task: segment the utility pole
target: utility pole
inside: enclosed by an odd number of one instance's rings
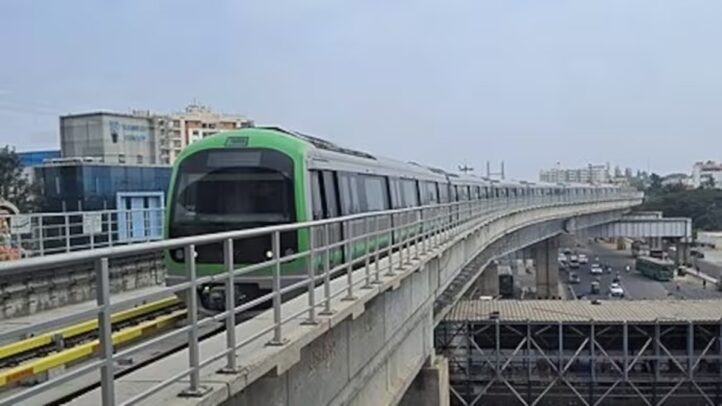
[[[486,163],[486,177],[490,180],[493,176],[497,176],[502,180],[506,179],[505,178],[505,168],[504,161],[501,161],[500,166],[500,172],[491,172],[490,162],[488,160]]]

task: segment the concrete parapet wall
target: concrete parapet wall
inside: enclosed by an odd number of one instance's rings
[[[69,268],[61,267],[54,269],[17,274],[0,279],[0,319],[4,320],[28,315],[90,300],[95,300],[95,270],[92,262]],[[141,256],[110,260],[111,288],[113,292],[121,292],[164,283],[165,273],[165,266],[159,254],[150,254]]]
[[[398,404],[433,352],[434,302],[470,262],[493,243],[507,234],[535,223],[569,215],[569,207],[525,211],[492,219],[484,225],[467,227],[452,241],[433,255],[412,266],[407,277],[403,278],[396,289],[385,290],[366,303],[364,312],[356,318],[347,318],[300,350],[300,360],[282,374],[268,373],[222,403],[226,405],[254,405],[258,404],[284,406],[317,405],[377,405]],[[610,205],[608,210],[619,210],[619,206]],[[584,210],[573,215],[584,215]]]

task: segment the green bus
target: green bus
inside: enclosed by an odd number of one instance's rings
[[[636,261],[636,269],[643,275],[649,278],[660,281],[669,281],[673,279],[675,269],[675,265],[672,261],[659,259],[650,257],[639,257]]]

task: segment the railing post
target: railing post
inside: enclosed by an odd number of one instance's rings
[[[399,257],[399,261],[396,269],[402,270],[405,264],[404,257],[404,245],[406,242],[406,234],[408,230],[406,226],[407,216],[407,212],[403,211],[405,212],[399,213],[400,220],[399,221],[399,226],[400,230],[396,233],[399,235],[400,242],[399,240],[399,251],[398,249]]]
[[[308,293],[308,304],[309,308],[308,313],[308,319],[301,323],[305,325],[317,325],[316,315],[315,290],[316,286],[315,282],[316,278],[316,240],[314,227],[310,226],[308,230],[309,234],[309,263],[307,271],[308,283],[307,287]]]
[[[179,394],[180,396],[187,397],[201,397],[211,389],[200,386],[200,363],[199,342],[198,319],[198,297],[196,267],[196,254],[195,245],[191,244],[185,247],[185,256],[187,276],[190,282],[190,286],[188,292],[187,309],[189,329],[188,336],[189,365],[191,369],[190,378],[190,386]]]
[[[394,215],[390,213],[389,217],[388,238],[387,251],[387,255],[388,267],[387,271],[385,275],[389,277],[396,276],[393,268],[393,264],[392,257],[393,252],[394,238],[393,240],[395,226],[394,223]]]
[[[374,259],[375,275],[374,279],[373,284],[381,284],[380,269],[380,263],[379,265],[380,257],[381,245],[380,241],[382,236],[380,225],[380,216],[376,215],[375,218],[375,224],[374,241],[375,239],[374,248]]]
[[[235,269],[234,260],[234,241],[230,238],[224,241],[224,263],[227,273],[226,289],[225,290],[226,299],[225,304],[227,315],[225,322],[226,326],[226,348],[228,352],[227,357],[227,365],[219,372],[226,373],[237,373],[239,370],[237,364],[237,360],[235,348],[236,344],[235,317],[235,306],[236,308],[234,273]]]
[[[351,301],[357,299],[354,295],[353,286],[353,265],[354,261],[352,249],[351,232],[350,222],[346,221],[344,224],[344,230],[348,230],[348,232],[344,243],[344,247],[346,263],[347,291],[347,295],[341,300],[347,301]]]
[[[325,249],[323,279],[324,277],[324,309],[318,314],[321,315],[327,316],[333,314],[333,310],[331,308],[331,289],[330,284],[331,254],[331,244],[329,228],[329,224],[327,222],[324,226],[324,239],[326,247]]]
[[[70,252],[71,247],[70,240],[70,230],[69,215],[65,213],[64,217],[65,225],[65,232],[66,248],[66,252]]]
[[[39,233],[39,248],[40,256],[44,256],[44,232],[43,217],[42,215],[38,217],[39,225],[38,229]]]
[[[280,232],[275,230],[272,235],[272,248],[274,264],[273,269],[273,316],[274,322],[273,339],[267,344],[273,346],[279,346],[284,345],[286,341],[282,338],[282,311],[281,307],[282,303],[281,288],[281,255]]]
[[[364,252],[365,282],[361,289],[372,289],[370,263],[370,258],[371,254],[370,247],[370,225],[369,217],[364,217],[364,231],[365,235],[364,240]]]
[[[419,211],[418,212],[418,219],[415,220],[414,225],[415,223],[416,234],[414,240],[414,253],[413,260],[420,260],[420,252],[419,252],[422,235],[423,226],[422,217],[422,209],[419,209],[412,212],[416,218],[415,212]]]
[[[94,223],[90,228],[90,249],[94,249],[95,247],[95,238]]]
[[[112,212],[108,210],[107,214],[107,218],[108,242],[108,246],[111,247],[113,246],[113,229]],[[117,219],[117,214],[116,217]]]
[[[109,264],[107,257],[99,259],[96,263],[96,287],[97,303],[99,307],[98,319],[99,335],[99,343],[100,357],[105,361],[101,368],[101,394],[102,404],[111,406],[115,404],[114,386],[114,367],[111,316]]]
[[[431,233],[432,228],[431,223],[433,223],[433,216],[428,215],[428,211],[427,210],[426,222],[430,223],[428,225],[422,221],[422,227],[424,231],[423,234],[422,247],[424,255],[428,252],[430,244],[430,239],[432,235]],[[422,218],[424,218],[423,213],[423,208],[422,211]],[[432,209],[427,209],[430,210]]]

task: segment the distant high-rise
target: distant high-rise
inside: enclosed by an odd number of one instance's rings
[[[589,164],[588,166],[575,169],[567,169],[555,168],[540,171],[539,179],[543,182],[556,183],[589,183],[598,184],[611,182],[611,177],[609,173],[609,164],[597,165]]]

